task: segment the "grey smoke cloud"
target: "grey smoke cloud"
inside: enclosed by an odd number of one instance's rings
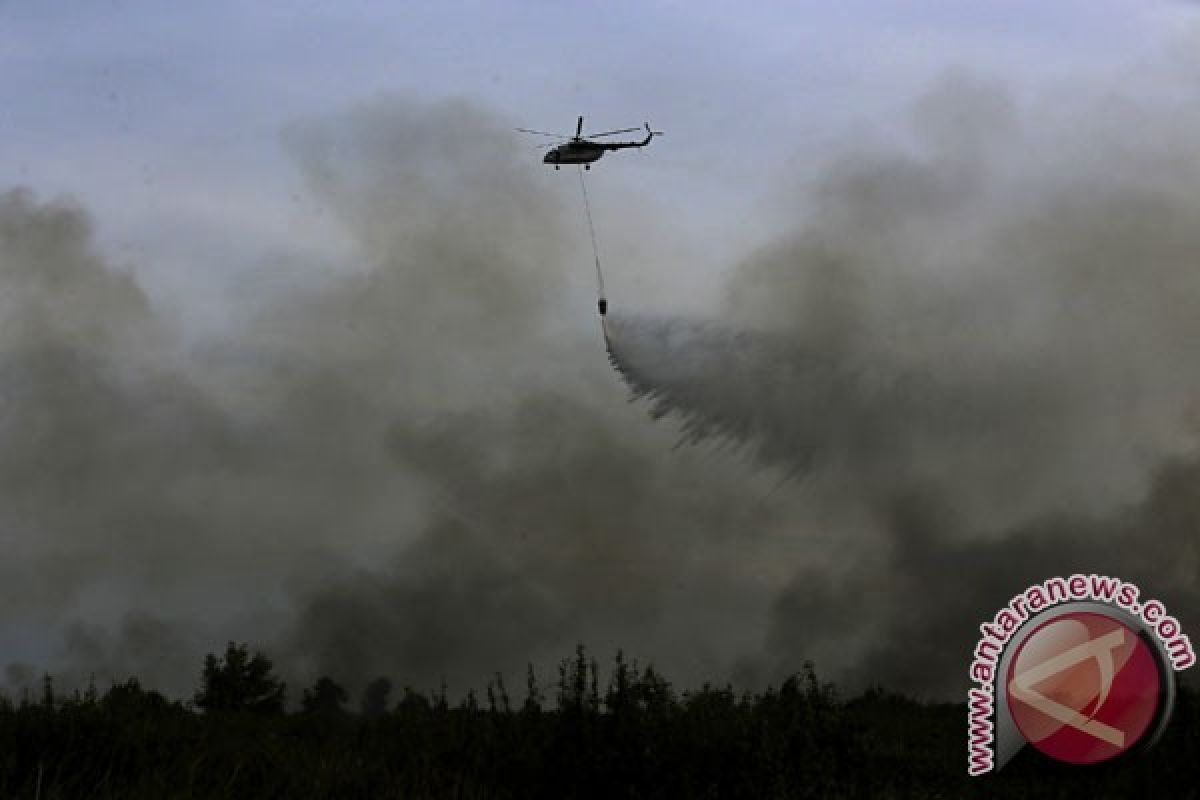
[[[1189,355],[1196,335],[1195,190],[1178,178],[1196,172],[1196,159],[1180,138],[1167,143],[1143,131],[1100,131],[1083,147],[1043,133],[1024,134],[1002,90],[955,75],[915,105],[918,152],[859,152],[838,161],[819,184],[809,218],[747,260],[730,283],[723,318],[743,323],[722,336],[705,327],[707,343],[644,343],[684,329],[687,323],[641,320],[642,334],[614,337],[615,355],[633,369],[649,357],[678,366],[657,389],[680,394],[675,404],[697,424],[702,418],[744,439],[746,425],[773,434],[752,436],[772,461],[808,457],[807,441],[828,423],[814,420],[803,402],[832,404],[830,437],[865,470],[892,457],[923,479],[959,481],[997,492],[1004,483],[1025,482],[1032,510],[1069,492],[1067,504],[1106,492],[1131,497],[1144,477],[1145,457],[1186,446],[1185,411],[1194,403],[1195,367]],[[706,352],[728,360],[740,379],[716,389],[687,368]],[[809,381],[805,375],[819,359],[841,380]],[[879,448],[853,442],[855,429],[884,437]],[[772,391],[802,404],[795,415],[782,413]],[[734,384],[764,389],[761,394],[733,389]]]
[[[574,182],[546,180],[498,118],[469,104],[381,97],[329,117],[297,122],[283,134],[315,201],[341,222],[356,244],[355,259],[316,281],[270,281],[275,295],[242,297],[244,324],[189,350],[132,280],[94,251],[84,210],[14,192],[0,203],[0,297],[5,297],[0,473],[5,544],[0,625],[21,655],[9,658],[8,681],[21,684],[43,666],[72,680],[134,673],[181,697],[193,686],[203,652],[240,638],[266,647],[295,684],[325,672],[357,687],[382,674],[398,684],[476,686],[500,668],[517,684],[526,659],[544,667],[580,641],[653,659],[683,683],[734,676],[745,684],[773,680],[810,657],[828,677],[942,694],[957,687],[975,624],[1027,582],[1086,560],[1100,542],[1111,571],[1142,580],[1187,622],[1195,615],[1192,505],[1196,319],[1196,158],[1186,144],[1196,120],[1149,107],[1134,131],[1121,115],[1091,109],[1088,141],[1065,147],[1000,87],[958,74],[915,103],[911,149],[859,147],[832,161],[816,188],[780,202],[804,212],[736,267],[721,305],[707,320],[628,312],[614,285],[610,352],[639,403],[609,369],[587,297],[591,278]]]
[[[610,375],[594,321],[569,309],[572,293],[584,286],[577,308],[591,309],[586,271],[571,279],[570,186],[556,191],[525,165],[501,121],[462,103],[426,104],[385,97],[342,115],[297,124],[284,135],[318,201],[341,220],[357,241],[357,261],[268,299],[248,295],[244,326],[187,349],[130,278],[95,254],[84,210],[16,193],[3,206],[5,288],[61,275],[39,307],[27,302],[4,358],[6,406],[1,472],[6,503],[5,607],[0,614],[14,648],[6,676],[21,685],[45,667],[68,683],[124,678],[130,671],[180,697],[194,687],[202,654],[241,638],[268,649],[295,684],[325,671],[354,686],[384,673],[398,683],[430,688],[443,676],[460,690],[503,668],[518,682],[528,658],[544,668],[581,639],[604,652],[621,647],[676,662],[697,679],[732,662],[727,640],[748,638],[744,621],[728,636],[734,616],[764,620],[765,601],[757,577],[724,569],[734,556],[765,564],[764,530],[779,508],[759,501],[770,485],[732,461],[670,451],[672,436],[649,425]]]
[[[781,665],[806,655],[842,671],[853,684],[883,682],[938,695],[968,651],[978,623],[1017,590],[1044,575],[1096,570],[1131,577],[1178,600],[1183,619],[1197,618],[1194,576],[1195,417],[1200,375],[1194,355],[1200,329],[1199,235],[1200,195],[1193,181],[1199,161],[1180,129],[1196,132],[1196,117],[1145,107],[1135,126],[1092,107],[1068,137],[1030,127],[1000,88],[954,73],[914,105],[916,149],[857,152],[835,163],[820,182],[804,222],[745,261],[730,282],[720,323],[639,316],[617,319],[610,327],[613,363],[637,395],[650,397],[654,416],[679,417],[687,439],[730,438],[759,462],[782,466],[808,478],[816,492],[831,492],[873,547],[849,564],[801,568],[777,599],[768,649]]]

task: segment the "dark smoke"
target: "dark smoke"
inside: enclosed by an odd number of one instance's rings
[[[12,300],[2,370],[5,377],[0,461],[8,551],[2,579],[10,684],[25,685],[47,668],[66,685],[138,676],[180,697],[195,687],[203,654],[236,638],[268,649],[295,686],[326,672],[357,688],[379,676],[427,689],[444,677],[459,691],[502,668],[518,686],[527,659],[545,671],[581,639],[602,653],[623,647],[677,666],[686,679],[722,674],[761,637],[768,600],[754,571],[769,561],[767,532],[781,525],[780,504],[759,502],[770,485],[728,461],[670,451],[671,436],[646,425],[608,373],[589,308],[587,270],[575,281],[570,193],[531,168],[502,121],[462,103],[429,105],[385,97],[343,115],[296,124],[284,137],[325,209],[342,220],[358,246],[354,262],[330,271],[325,283],[268,297],[243,295],[245,326],[188,349],[132,281],[95,254],[84,210],[16,193],[0,207],[3,296]],[[736,557],[748,565],[745,573],[726,569]]]
[[[526,659],[544,669],[582,640],[602,655],[622,646],[685,683],[732,676],[747,684],[777,679],[811,657],[826,677],[941,693],[958,688],[974,626],[1031,579],[1091,565],[1144,581],[1188,625],[1197,618],[1193,441],[1199,338],[1200,167],[1194,117],[1139,99],[1062,112],[1053,125],[993,85],[954,75],[915,105],[911,149],[852,149],[832,161],[815,191],[785,188],[776,199],[796,217],[740,264],[710,322],[624,314],[619,281],[612,281],[611,355],[643,403],[626,404],[596,334],[587,243],[574,183],[534,169],[502,119],[466,103],[423,103],[385,96],[328,118],[298,122],[283,136],[319,205],[343,224],[356,250],[316,282],[290,284],[273,263],[270,296],[247,289],[225,337],[190,345],[131,279],[96,253],[84,210],[17,191],[0,200],[0,376],[0,516],[7,549],[0,576],[8,682],[26,685],[44,668],[75,682],[137,675],[181,697],[196,685],[201,655],[237,638],[268,649],[294,686],[325,672],[357,690],[379,676],[418,687],[478,685],[499,668],[518,686]],[[704,444],[713,438],[736,444],[734,454]]]
[[[848,470],[859,491],[888,493],[915,480],[943,485],[984,519],[1015,518],[1057,508],[1098,510],[1142,492],[1147,468],[1159,457],[1183,452],[1194,439],[1186,421],[1200,377],[1193,349],[1200,333],[1200,280],[1195,269],[1200,193],[1178,179],[1199,166],[1189,147],[1166,151],[1164,143],[1116,131],[1090,146],[1121,151],[1124,162],[1074,151],[1047,133],[1022,135],[1011,103],[998,88],[954,75],[917,105],[917,128],[927,134],[915,153],[861,152],[844,157],[828,171],[802,224],[743,263],[729,285],[721,326],[669,319],[627,318],[612,324],[611,354],[636,393],[654,397],[656,415],[678,410],[692,436],[718,433],[736,438],[768,462]],[[1056,157],[1052,171],[1039,169]]]
[[[1154,472],[1148,497],[1101,518],[1073,515],[1048,516],[1006,531],[970,531],[987,535],[970,538],[936,493],[915,491],[894,497],[877,509],[879,525],[887,533],[876,556],[833,571],[800,571],[776,601],[775,620],[768,640],[782,665],[805,653],[813,654],[813,641],[830,642],[825,661],[845,661],[848,681],[855,685],[874,683],[904,686],[927,696],[940,697],[952,683],[947,680],[947,663],[966,663],[979,634],[976,628],[1020,590],[1049,576],[1093,572],[1134,581],[1188,623],[1200,615],[1200,554],[1195,531],[1200,530],[1200,457],[1168,461]],[[850,617],[866,635],[855,647],[851,659],[836,651],[837,626]],[[956,680],[965,692],[966,670]]]
[[[730,438],[760,463],[784,466],[805,479],[811,493],[834,497],[831,523],[872,543],[846,562],[802,567],[776,601],[768,648],[780,666],[805,656],[834,667],[855,685],[878,681],[940,695],[968,653],[978,624],[1027,584],[1053,574],[1096,570],[1139,580],[1173,602],[1184,619],[1200,619],[1195,555],[1197,471],[1194,453],[1200,370],[1195,343],[1200,341],[1200,159],[1178,127],[1197,133],[1196,117],[1142,107],[1136,132],[1101,106],[1087,110],[1065,137],[1030,125],[1001,88],[955,73],[915,105],[917,147],[911,152],[853,152],[829,168],[797,229],[752,255],[734,275],[718,317],[750,326],[631,316],[610,324],[610,356],[635,395],[651,398],[653,417],[679,417],[687,439]]]

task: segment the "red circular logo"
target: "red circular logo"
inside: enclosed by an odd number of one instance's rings
[[[1108,760],[1132,748],[1147,732],[1156,718],[1164,689],[1155,653],[1135,631],[1119,620],[1100,612],[1069,612],[1039,625],[1021,644],[1010,664],[1007,677],[1008,706],[1014,722],[1027,741],[1051,758],[1075,764],[1089,764]]]

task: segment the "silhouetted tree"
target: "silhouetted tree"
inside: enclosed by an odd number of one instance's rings
[[[304,690],[301,702],[302,709],[305,713],[329,716],[336,716],[344,713],[344,706],[348,698],[346,690],[327,676],[320,677],[312,688]]]
[[[251,657],[245,644],[239,645],[229,642],[223,660],[210,653],[206,657],[202,677],[202,688],[193,695],[196,706],[206,711],[250,711],[260,713],[279,713],[283,710],[285,684],[272,674],[273,664],[259,651]]]
[[[656,713],[663,713],[670,710],[675,701],[670,682],[654,669],[653,665],[648,665],[643,672],[641,677],[636,686],[635,694],[640,707],[644,710]]]
[[[142,688],[137,678],[131,676],[126,682],[113,684],[99,700],[99,704],[104,711],[115,714],[138,714],[161,711],[167,708],[171,705],[161,693],[152,690],[148,691]]]
[[[489,710],[494,713],[501,709],[505,714],[511,712],[510,703],[510,699],[503,681],[502,673],[496,672],[493,681],[489,682],[487,689],[487,693],[489,704]]]
[[[367,716],[378,716],[386,713],[388,709],[388,701],[392,688],[392,683],[387,677],[378,677],[369,683],[364,691],[361,702],[361,712]]]
[[[396,707],[396,713],[402,716],[415,717],[424,717],[429,715],[434,706],[430,699],[406,686],[403,691],[403,695]]]
[[[609,712],[619,716],[628,710],[632,701],[631,687],[636,679],[636,666],[631,670],[630,666],[625,662],[623,651],[618,650],[615,657],[615,663],[605,698],[605,706]]]
[[[543,698],[538,686],[535,672],[532,663],[527,666],[527,695],[522,708],[523,711],[530,714],[540,712],[542,709]]]
[[[600,704],[599,693],[598,663],[594,657],[589,661],[590,683],[587,700],[587,704],[588,710],[592,713],[598,713]]]
[[[778,687],[738,696],[731,685],[676,691],[661,673],[618,654],[598,711],[599,667],[579,649],[562,663],[558,678],[563,711],[545,708],[532,669],[528,672],[529,696],[520,710],[507,710],[503,682],[498,674],[488,685],[488,713],[481,712],[473,690],[451,709],[445,685],[422,695],[407,688],[394,713],[367,720],[344,714],[345,690],[326,677],[305,692],[300,715],[198,714],[141,687],[136,678],[114,685],[99,699],[47,685],[15,707],[0,694],[0,796],[137,800],[170,796],[238,798],[279,797],[446,797],[545,799],[594,796],[731,798],[868,797],[1151,797],[1195,794],[1186,766],[1200,747],[1200,698],[1182,683],[1172,721],[1158,746],[1136,756],[1086,770],[1053,764],[1028,747],[997,774],[969,780],[963,768],[964,704],[925,703],[874,689],[847,701],[807,663]],[[282,685],[271,676],[270,662],[232,645],[223,658],[206,658],[204,708],[253,708],[256,699],[282,702]],[[375,700],[385,701],[387,682],[376,681]],[[310,715],[337,709],[337,719]]]
[[[589,664],[583,644],[577,644],[575,659],[564,659],[559,665],[558,710],[567,712],[571,711],[582,712],[591,701],[588,695],[589,677]]]
[[[433,708],[441,713],[449,709],[448,694],[448,686],[446,680],[442,678],[439,685],[439,689],[433,693]]]

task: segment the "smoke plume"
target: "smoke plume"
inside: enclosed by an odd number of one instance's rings
[[[380,97],[341,113],[297,122],[282,137],[318,206],[342,225],[355,249],[313,280],[272,276],[270,295],[247,290],[224,336],[189,342],[130,276],[97,251],[85,209],[18,190],[0,198],[0,388],[0,521],[7,553],[0,570],[0,630],[9,646],[6,679],[17,687],[46,669],[69,681],[141,678],[180,697],[195,686],[203,653],[243,639],[272,654],[294,687],[324,673],[359,689],[378,676],[426,689],[445,677],[458,691],[502,669],[517,684],[526,660],[543,670],[582,640],[603,656],[622,646],[684,683],[731,678],[746,686],[776,680],[810,658],[825,677],[941,695],[960,688],[975,626],[1027,583],[1056,572],[1098,569],[1141,581],[1187,625],[1199,618],[1195,441],[1200,330],[1200,194],[1195,115],[1115,87],[1102,103],[1041,108],[981,79],[954,73],[913,105],[908,146],[848,146],[811,182],[774,187],[779,231],[736,264],[720,303],[707,317],[672,318],[670,308],[626,309],[619,280],[610,281],[609,354],[626,383],[610,372],[591,312],[590,261],[575,184],[532,167],[503,120],[473,104]]]
[[[1196,118],[1144,107],[1136,131],[1105,105],[1079,112],[1067,134],[1033,125],[1000,86],[952,73],[915,105],[913,149],[851,152],[827,169],[795,229],[751,255],[734,274],[716,322],[641,316],[618,318],[609,326],[609,355],[636,397],[649,397],[653,416],[681,419],[684,440],[732,440],[750,460],[787,469],[831,505],[830,523],[867,544],[850,562],[801,568],[777,598],[768,649],[782,663],[808,655],[845,673],[853,683],[890,683],[935,694],[946,688],[947,663],[965,663],[977,624],[1028,583],[1049,575],[1094,570],[1137,579],[1177,600],[1186,618],[1195,618],[1195,439],[1200,370],[1195,348],[1200,338],[1200,184],[1195,182],[1200,161],[1177,126],[1196,132]]]

